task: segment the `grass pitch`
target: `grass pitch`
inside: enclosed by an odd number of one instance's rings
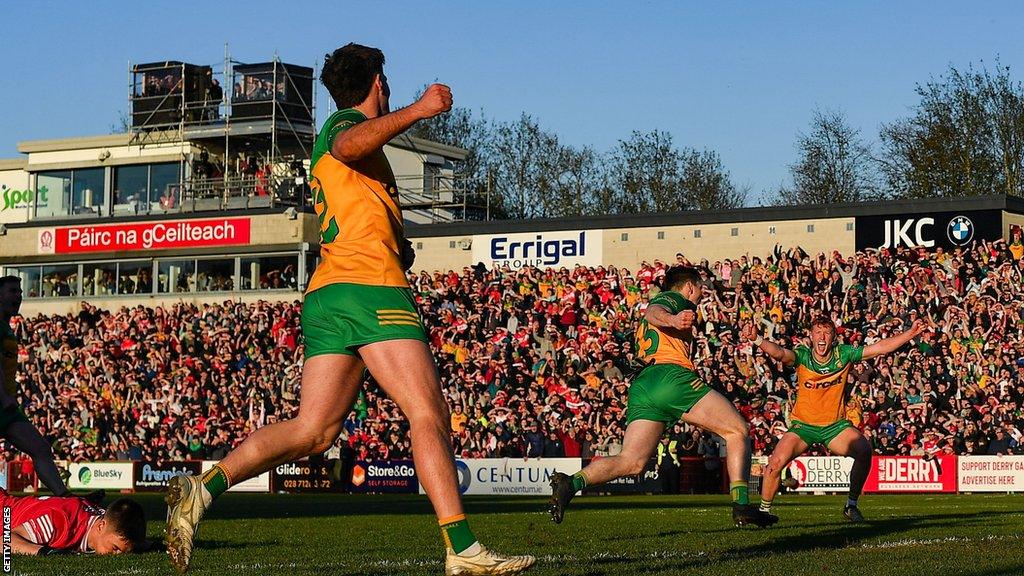
[[[571,505],[561,526],[550,523],[542,498],[466,498],[471,525],[484,543],[500,551],[535,554],[540,560],[529,574],[594,576],[629,575],[904,575],[937,575],[1007,576],[1024,574],[1024,495],[866,496],[860,502],[869,523],[851,526],[840,516],[844,498],[829,496],[784,496],[777,499],[775,510],[782,522],[772,529],[739,529],[732,526],[727,496],[578,497]],[[443,573],[441,540],[426,498],[411,496],[283,495],[228,494],[219,499],[201,526],[190,574],[203,575],[435,575]],[[42,558],[14,557],[14,572],[25,575],[93,575],[174,574],[164,552],[116,557],[63,556]],[[162,535],[165,508],[158,495],[138,495],[150,519],[150,537]]]

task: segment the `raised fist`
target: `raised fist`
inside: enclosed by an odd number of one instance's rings
[[[414,105],[419,113],[420,117],[424,119],[433,117],[446,112],[451,109],[453,101],[450,88],[445,85],[436,83],[429,86]]]

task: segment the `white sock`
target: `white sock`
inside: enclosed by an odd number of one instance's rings
[[[480,553],[483,549],[479,542],[477,541],[470,546],[468,548],[457,554],[458,556],[469,557],[474,556]]]
[[[857,507],[858,503],[857,499],[848,498],[846,506],[849,507]]]

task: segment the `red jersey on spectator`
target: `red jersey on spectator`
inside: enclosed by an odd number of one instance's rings
[[[11,528],[24,527],[28,539],[34,543],[56,549],[70,549],[82,552],[87,551],[87,536],[93,524],[103,516],[103,510],[78,497],[13,497],[0,488],[0,506],[11,508]]]

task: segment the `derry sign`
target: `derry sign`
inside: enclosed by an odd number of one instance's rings
[[[64,254],[100,252],[177,249],[182,248],[211,247],[250,244],[250,220],[246,218],[214,219],[148,222],[142,223],[60,227],[40,229],[38,233],[38,252],[44,254]]]

